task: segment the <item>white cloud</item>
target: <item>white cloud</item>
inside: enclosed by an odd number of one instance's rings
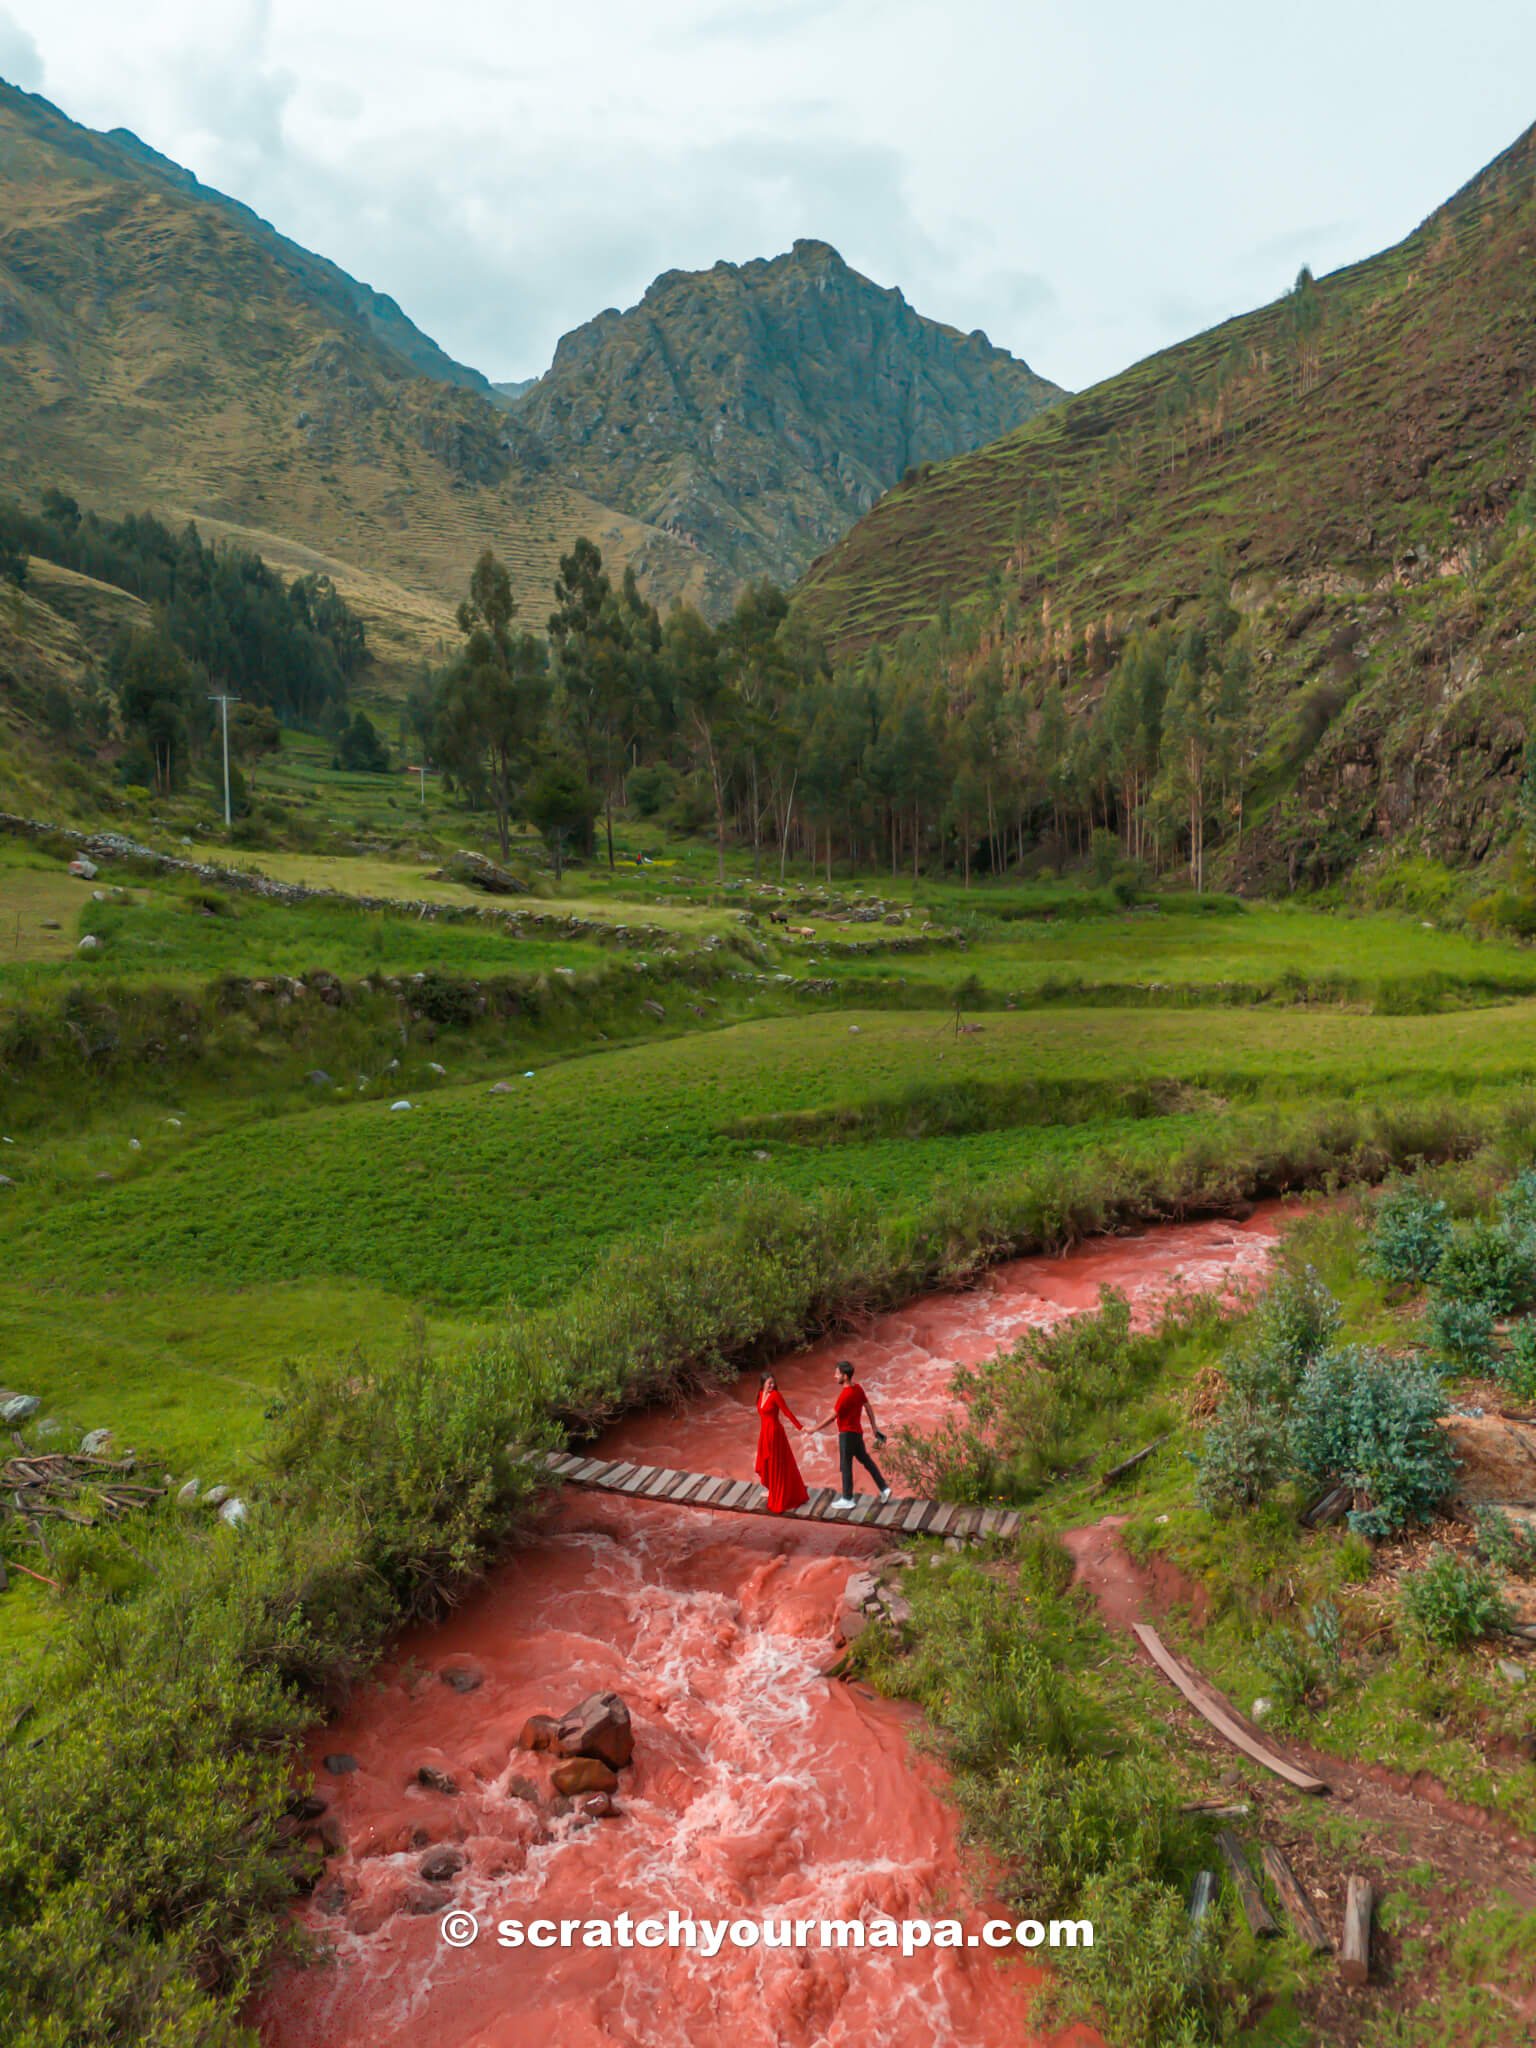
[[[993,338],[1074,387],[1282,289],[1304,254],[1320,269],[1369,253],[1407,230],[1522,128],[1536,59],[1536,13],[1526,0],[1485,0],[1477,39],[1440,34],[1438,0],[1399,0],[1393,35],[1336,0],[1293,0],[1286,35],[1215,0],[1110,0],[1072,10],[1053,0],[646,0],[587,0],[575,11],[536,0],[206,0],[1,1],[0,70],[20,52],[67,112],[100,128],[122,124],[397,300],[444,348],[500,377],[543,368],[560,333],[608,305],[632,303],[657,271],[776,253],[801,234],[822,238],[926,314]]]
[[[44,67],[42,57],[34,37],[4,8],[0,8],[0,78],[24,90],[34,92],[41,89],[44,79]]]

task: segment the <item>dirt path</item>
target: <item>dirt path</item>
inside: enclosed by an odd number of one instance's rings
[[[1261,1737],[1325,1779],[1355,1838],[1346,1851],[1332,1831],[1313,1826],[1319,1802],[1296,1792],[1228,1744],[1169,1686],[1165,1707],[1170,1725],[1210,1763],[1210,1796],[1248,1802],[1252,1811],[1237,1830],[1245,1839],[1272,1841],[1284,1849],[1330,1930],[1341,1926],[1346,1876],[1353,1870],[1368,1877],[1380,1892],[1398,1887],[1417,1866],[1432,1865],[1440,1879],[1423,1903],[1431,1935],[1460,1921],[1469,1910],[1502,1895],[1524,1909],[1536,1908],[1536,1845],[1501,1816],[1455,1799],[1429,1773],[1405,1774],[1340,1758],[1264,1730]],[[1074,1561],[1076,1581],[1088,1587],[1104,1620],[1128,1636],[1132,1622],[1159,1623],[1173,1607],[1183,1608],[1198,1625],[1205,1611],[1205,1593],[1164,1560],[1145,1567],[1127,1554],[1119,1538],[1128,1517],[1112,1515],[1065,1533],[1062,1540]],[[1379,1932],[1374,1950],[1377,1979],[1366,1991],[1352,1991],[1330,1976],[1311,2015],[1322,2039],[1341,2048],[1357,2040],[1385,2005],[1409,2012],[1432,1980],[1432,1965],[1407,1960],[1406,1936],[1419,1931],[1405,1925]],[[1510,2048],[1536,2042],[1536,1988],[1488,1985],[1481,1988],[1510,2015]]]

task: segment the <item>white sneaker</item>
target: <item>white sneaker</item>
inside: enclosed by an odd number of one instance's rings
[[[851,1510],[856,1504],[855,1499],[844,1496],[840,1496],[833,1499],[828,1506],[828,1512],[835,1512]]]
[[[888,1486],[881,1490],[879,1497],[882,1503],[888,1503],[892,1497],[891,1489]]]

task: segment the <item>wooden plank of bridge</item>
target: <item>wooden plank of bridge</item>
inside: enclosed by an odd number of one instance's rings
[[[767,1511],[767,1492],[754,1481],[550,1451],[527,1454],[527,1460],[567,1483],[620,1495],[732,1512],[759,1514]],[[963,1541],[980,1536],[1010,1537],[1020,1528],[1022,1519],[1018,1511],[959,1506],[908,1496],[882,1503],[878,1495],[860,1495],[853,1511],[833,1512],[834,1488],[818,1487],[792,1515],[796,1519],[941,1537],[952,1535]]]

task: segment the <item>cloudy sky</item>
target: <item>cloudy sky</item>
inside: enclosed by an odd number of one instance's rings
[[[925,313],[987,334],[1074,389],[1287,286],[1304,260],[1321,272],[1394,241],[1536,118],[1536,9],[1529,0],[1482,0],[1464,13],[1427,0],[1292,0],[1280,9],[1215,0],[583,0],[567,7],[513,0],[12,0],[0,0],[0,73],[95,128],[124,126],[400,302],[448,351],[500,379],[537,373],[562,332],[608,305],[631,305],[658,271],[777,253],[799,235],[819,236]]]

